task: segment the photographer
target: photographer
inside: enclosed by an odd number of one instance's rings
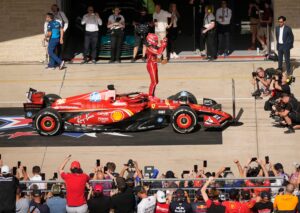
[[[139,15],[133,23],[133,24],[135,27],[135,42],[133,52],[133,57],[131,61],[131,62],[135,62],[137,60],[136,58],[138,51],[140,45],[142,44],[143,48],[142,49],[142,59],[145,63],[146,59],[146,51],[147,47],[146,46],[147,42],[146,41],[146,37],[149,31],[149,26],[151,21],[148,16],[146,8],[142,8]]]
[[[273,75],[270,87],[270,90],[272,90],[271,97],[265,102],[265,106],[264,107],[265,111],[269,111],[272,110],[272,107],[275,103],[281,96],[283,93],[290,94],[291,94],[290,85],[289,87],[287,75],[284,73],[275,73],[277,74]]]
[[[272,76],[271,69],[266,69],[265,71],[262,67],[258,67],[260,68],[257,68],[256,72],[252,72],[253,82],[253,84],[256,84],[257,88],[257,89],[253,94],[252,92],[252,96],[257,97],[255,98],[260,97],[261,93],[268,94]]]
[[[124,177],[125,173],[126,172],[127,172],[127,176],[126,179],[131,178],[135,178],[133,179],[137,182],[138,179],[142,179],[143,177],[143,176],[140,169],[139,170],[138,164],[137,162],[132,160],[133,159],[129,159],[127,164],[124,164],[124,166],[120,173],[119,177]]]
[[[299,125],[293,127],[293,123],[300,123],[300,105],[297,99],[292,95],[287,94],[283,94],[281,100],[281,101],[284,105],[284,107],[282,110],[278,110],[278,114],[285,122],[288,128],[288,130],[284,132],[286,134],[293,133],[295,132],[294,128],[297,129],[299,128]]]
[[[118,63],[122,62],[120,60],[121,50],[123,38],[124,33],[123,30],[125,27],[125,20],[123,16],[121,15],[120,14],[121,10],[119,9],[121,8],[115,7],[113,11],[113,14],[109,16],[108,21],[107,28],[109,28],[111,32],[111,59],[108,63],[112,63],[116,62]]]

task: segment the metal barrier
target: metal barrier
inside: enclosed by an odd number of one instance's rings
[[[152,179],[147,179],[145,178],[140,180],[140,185],[148,186],[149,188],[148,193],[151,195],[155,194],[159,190],[165,191],[167,193],[171,193],[175,191],[178,187],[174,188],[166,187],[162,187],[167,183],[174,182],[181,183],[186,182],[201,181],[205,182],[209,178],[194,178],[182,179],[174,178]],[[252,187],[242,186],[221,186],[216,187],[208,187],[208,189],[213,188],[217,189],[221,191],[225,194],[227,190],[234,189],[242,190],[249,189],[247,190],[254,189],[273,189],[286,188],[282,186],[256,186]],[[283,177],[251,177],[247,178],[215,178],[213,182],[220,183],[225,183],[229,181],[232,183],[238,181],[242,182],[246,180],[283,180]],[[64,181],[58,180],[50,180],[48,181],[20,181],[21,184],[29,184],[42,183],[46,184],[44,189],[40,191],[44,192],[48,192],[52,190],[47,189],[47,184],[64,184]],[[198,190],[202,187],[202,183],[201,186],[197,187],[192,186],[190,187],[179,187],[186,191],[191,199],[193,199],[197,190]],[[96,183],[115,182],[111,178],[106,180],[90,180],[89,183]],[[104,189],[104,191],[111,191],[116,189],[114,188],[110,189]],[[30,192],[33,190],[29,189],[22,192]],[[158,183],[160,187],[155,186],[153,183]],[[65,192],[64,188],[62,191]]]

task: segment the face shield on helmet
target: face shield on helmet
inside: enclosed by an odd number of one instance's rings
[[[147,41],[149,45],[157,46],[158,44],[158,36],[152,33],[149,33],[146,38]]]

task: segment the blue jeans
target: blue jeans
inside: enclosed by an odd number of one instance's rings
[[[58,45],[59,45],[60,39],[58,38],[55,39],[51,38],[48,45],[49,64],[47,65],[50,67],[54,67],[61,64],[62,60],[55,54],[55,50]]]

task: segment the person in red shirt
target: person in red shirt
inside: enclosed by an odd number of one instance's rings
[[[226,213],[240,213],[241,211],[241,207],[242,209],[241,203],[239,201],[239,194],[238,190],[234,189],[231,189],[229,192],[229,201],[226,201],[221,204],[226,207]]]
[[[88,209],[87,203],[85,197],[85,187],[89,180],[89,176],[86,174],[84,174],[78,161],[72,161],[70,169],[71,173],[66,173],[65,174],[64,169],[71,157],[71,155],[64,160],[65,161],[61,164],[59,172],[61,176],[61,178],[65,181],[66,191],[66,195],[67,205],[66,209],[68,213],[85,213],[89,210]]]
[[[247,187],[260,187],[264,186],[266,187],[270,187],[270,180],[267,179],[263,180],[259,179],[261,180],[250,181],[252,180],[245,180],[245,184]],[[264,164],[262,160],[258,160],[256,161],[260,166],[264,175],[264,177],[269,177],[268,171],[267,171],[265,163]],[[254,192],[256,196],[260,196],[261,192],[265,191],[268,192],[271,190],[268,188],[255,188],[254,191]],[[246,167],[245,172],[246,173],[247,173],[247,169],[250,167]],[[259,174],[257,177],[263,176]]]
[[[162,191],[158,191],[157,190],[156,197],[157,200],[155,213],[170,213],[169,206],[169,204],[167,202],[166,196],[164,192]]]
[[[252,198],[251,200],[251,195],[249,190],[245,191],[246,190],[242,190],[241,193],[241,199],[242,197],[241,206],[241,212],[244,213],[252,213],[254,212],[250,209],[252,209],[256,202],[256,200]]]
[[[162,40],[161,41],[160,48],[158,45],[158,36],[155,34],[149,33],[146,38],[147,44],[147,69],[150,76],[151,82],[151,83],[149,87],[149,96],[154,96],[155,92],[156,85],[158,84],[158,75],[157,60],[157,56],[161,54],[162,54],[167,45],[167,38],[165,38]]]
[[[207,213],[225,213],[226,209],[226,207],[222,206],[222,205],[219,201],[219,195],[218,191],[214,189],[212,191],[211,189],[210,195],[211,199],[210,200],[206,191],[208,186],[214,181],[214,177],[211,176],[206,182],[203,187],[202,186],[201,193],[203,198],[206,203],[207,209]]]

